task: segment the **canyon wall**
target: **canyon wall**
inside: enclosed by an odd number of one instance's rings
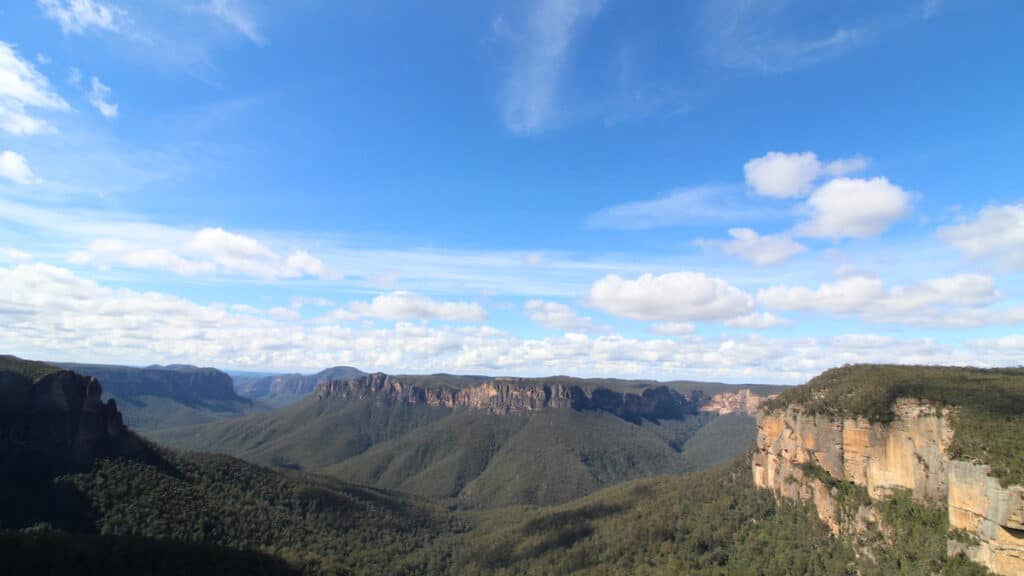
[[[910,490],[916,499],[947,505],[951,529],[965,532],[967,537],[950,539],[950,553],[961,552],[999,574],[1024,575],[1024,486],[1002,488],[984,466],[951,460],[946,452],[953,438],[950,409],[903,397],[892,406],[895,417],[890,423],[871,422],[863,418],[836,418],[821,414],[805,414],[798,405],[758,415],[758,438],[752,464],[755,485],[771,490],[779,497],[812,502],[821,518],[836,533],[856,534],[880,522],[879,514],[869,502],[891,495],[896,488]]]
[[[466,407],[485,410],[498,414],[565,408],[577,410],[598,410],[608,412],[626,419],[678,419],[698,412],[700,402],[691,396],[683,395],[665,386],[646,389],[639,393],[624,393],[602,388],[589,389],[578,385],[557,383],[553,384],[542,384],[518,378],[496,378],[476,385],[457,388],[444,386],[428,387],[408,385],[398,377],[377,373],[353,379],[319,383],[313,395],[319,400],[331,398],[351,399],[384,398],[454,408]]]

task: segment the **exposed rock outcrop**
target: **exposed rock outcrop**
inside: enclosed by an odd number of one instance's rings
[[[102,389],[97,379],[61,369],[33,380],[17,373],[0,371],[0,460],[8,462],[21,458],[41,458],[47,460],[56,469],[76,468],[87,465],[95,457],[110,454],[126,434],[122,418],[114,400],[102,401]]]
[[[890,495],[896,489],[909,489],[916,499],[948,505],[950,528],[966,531],[968,542],[950,539],[950,553],[961,552],[999,574],[1024,574],[1024,486],[1001,487],[984,466],[951,460],[947,452],[954,435],[950,409],[903,397],[893,404],[894,420],[888,423],[871,422],[864,418],[834,418],[820,414],[805,414],[799,405],[790,405],[786,410],[759,414],[757,449],[753,457],[753,477],[756,486],[769,489],[779,497],[813,502],[821,518],[837,533],[857,534],[880,519],[866,499],[851,498],[844,488],[863,489],[872,501]]]
[[[765,401],[775,397],[774,395],[766,397],[753,393],[750,389],[743,389],[738,392],[727,392],[715,394],[705,401],[699,409],[703,412],[712,412],[722,415],[735,413],[755,416],[761,405]]]
[[[404,384],[401,378],[377,373],[358,378],[320,383],[313,394],[319,400],[330,398],[355,399],[378,397],[452,408],[468,407],[500,414],[562,408],[578,410],[599,410],[614,414],[625,419],[677,419],[697,413],[699,404],[693,399],[664,386],[645,389],[638,394],[620,392],[604,388],[589,389],[583,386],[561,383],[543,383],[517,378],[496,378],[477,385],[458,388],[444,386],[426,387]]]

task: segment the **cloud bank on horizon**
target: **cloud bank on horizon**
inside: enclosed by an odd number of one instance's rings
[[[1005,18],[957,3],[845,3],[826,15],[801,1],[639,6],[611,0],[537,0],[412,9],[221,0],[182,5],[106,0],[42,0],[4,9],[4,20],[18,23],[0,35],[0,350],[35,358],[141,364],[187,362],[239,369],[312,370],[337,363],[390,371],[679,378],[797,383],[837,363],[862,362],[1017,365],[1024,354],[1024,164],[1024,111],[1016,100],[1024,80],[1004,73],[1024,44]]]

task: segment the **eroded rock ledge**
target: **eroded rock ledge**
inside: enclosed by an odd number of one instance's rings
[[[626,393],[598,387],[592,389],[577,385],[516,378],[496,378],[477,385],[460,388],[412,386],[402,382],[401,378],[378,373],[354,379],[321,383],[314,392],[315,399],[322,400],[330,398],[355,399],[384,397],[407,402],[454,408],[466,407],[485,410],[498,414],[538,411],[548,409],[600,410],[627,419],[679,419],[698,412],[705,399],[702,393],[682,394],[666,386],[648,388],[639,393]]]
[[[950,539],[949,553],[962,553],[998,574],[1024,575],[1024,486],[1003,487],[989,475],[988,466],[953,460],[946,454],[953,437],[950,409],[903,397],[893,404],[894,420],[888,423],[871,422],[864,418],[835,418],[820,414],[805,414],[797,404],[784,410],[758,414],[757,449],[753,457],[753,476],[756,486],[772,490],[779,497],[813,502],[820,516],[835,532],[856,534],[880,520],[870,501],[887,496],[897,489],[908,489],[918,499],[947,505],[951,530],[967,532],[967,539]],[[865,490],[867,498],[857,498],[856,490]]]

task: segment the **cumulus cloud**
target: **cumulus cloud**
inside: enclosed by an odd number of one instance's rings
[[[719,278],[710,277],[699,272],[677,272],[660,275],[644,274],[633,280],[627,280],[613,273],[592,284],[590,298],[593,304],[611,314],[641,320],[676,321],[722,320],[736,317],[750,312],[753,307],[753,297]]]
[[[590,317],[582,317],[572,308],[562,303],[538,300],[530,300],[524,304],[524,311],[532,321],[548,329],[570,332],[591,332],[598,331],[598,328]]]
[[[697,240],[697,245],[720,248],[724,253],[740,258],[759,266],[778,264],[786,261],[793,256],[808,250],[805,246],[795,241],[787,234],[761,235],[751,228],[734,228],[727,231],[733,239],[731,241]]]
[[[831,180],[813,192],[806,204],[812,213],[811,219],[797,225],[794,231],[796,235],[820,238],[860,238],[873,236],[885,231],[895,222],[909,214],[911,202],[910,194],[882,177],[867,179],[853,179],[844,177]]]
[[[749,160],[744,166],[745,180],[757,195],[774,198],[793,198],[803,196],[810,192],[815,181],[824,176],[839,176],[864,170],[867,166],[867,159],[860,157],[846,158],[823,164],[813,152],[793,153],[770,152],[763,156]]]
[[[993,256],[1010,269],[1017,270],[1024,270],[1024,204],[990,206],[981,210],[975,218],[961,224],[939,228],[938,236],[971,258],[979,258]]]
[[[45,76],[38,72],[30,62],[21,58],[10,44],[0,42],[0,129],[15,135],[37,134],[54,130],[48,122],[29,113],[30,109],[54,111],[68,111],[70,107],[65,100],[53,90]]]
[[[861,276],[857,276],[842,279],[836,282],[822,284],[816,289],[800,286],[775,285],[758,291],[757,296],[758,301],[771,308],[788,311],[801,310],[819,310],[834,314],[845,314],[863,309],[867,304],[881,297],[884,293],[884,283],[880,278]]]
[[[216,18],[256,44],[265,44],[265,39],[260,30],[256,20],[252,15],[247,5],[241,0],[209,0],[198,9]]]
[[[112,92],[110,88],[102,83],[96,76],[91,77],[91,89],[88,95],[88,102],[95,108],[106,118],[113,118],[118,116],[118,105],[109,101]]]
[[[452,322],[485,322],[489,316],[482,306],[474,302],[455,302],[441,301],[408,291],[397,291],[380,295],[368,302],[360,301],[350,303],[348,307],[349,312],[358,316],[396,321],[401,320],[440,320]]]
[[[602,6],[601,0],[534,0],[529,10],[523,31],[509,32],[503,20],[499,20],[499,35],[510,43],[512,58],[505,81],[501,101],[502,113],[506,128],[515,133],[527,134],[538,132],[547,127],[554,114],[557,87],[575,35],[584,23],[598,14]]]
[[[997,309],[991,306],[1001,298],[991,277],[974,274],[962,274],[948,277],[937,278],[913,285],[897,286],[887,289],[880,278],[855,276],[820,285],[815,289],[806,287],[777,285],[758,291],[757,298],[760,303],[774,309],[793,311],[816,311],[839,315],[855,315],[869,322],[878,323],[960,328],[1020,322],[1024,317],[1024,308]]]
[[[395,372],[449,372],[530,375],[564,374],[598,376],[719,379],[798,383],[829,367],[843,363],[884,362],[1001,365],[1018,364],[1024,340],[1020,335],[955,347],[925,339],[854,333],[830,338],[772,338],[761,335],[638,339],[615,334],[591,335],[568,333],[541,339],[524,339],[486,325],[453,326],[398,322],[388,328],[342,326],[334,322],[311,324],[289,313],[270,314],[245,305],[228,306],[204,305],[162,293],[109,287],[84,278],[65,268],[29,263],[0,269],[0,323],[0,349],[31,357],[91,359],[95,361],[147,363],[188,362],[225,367],[272,369],[316,369],[331,365],[344,364]]]
[[[114,32],[124,31],[130,23],[127,13],[124,9],[114,5],[92,0],[37,0],[39,6],[46,17],[57,22],[65,35],[82,34],[92,28]]]
[[[0,151],[0,177],[17,183],[26,185],[36,183],[38,179],[32,171],[25,157],[15,152],[9,150]]]

